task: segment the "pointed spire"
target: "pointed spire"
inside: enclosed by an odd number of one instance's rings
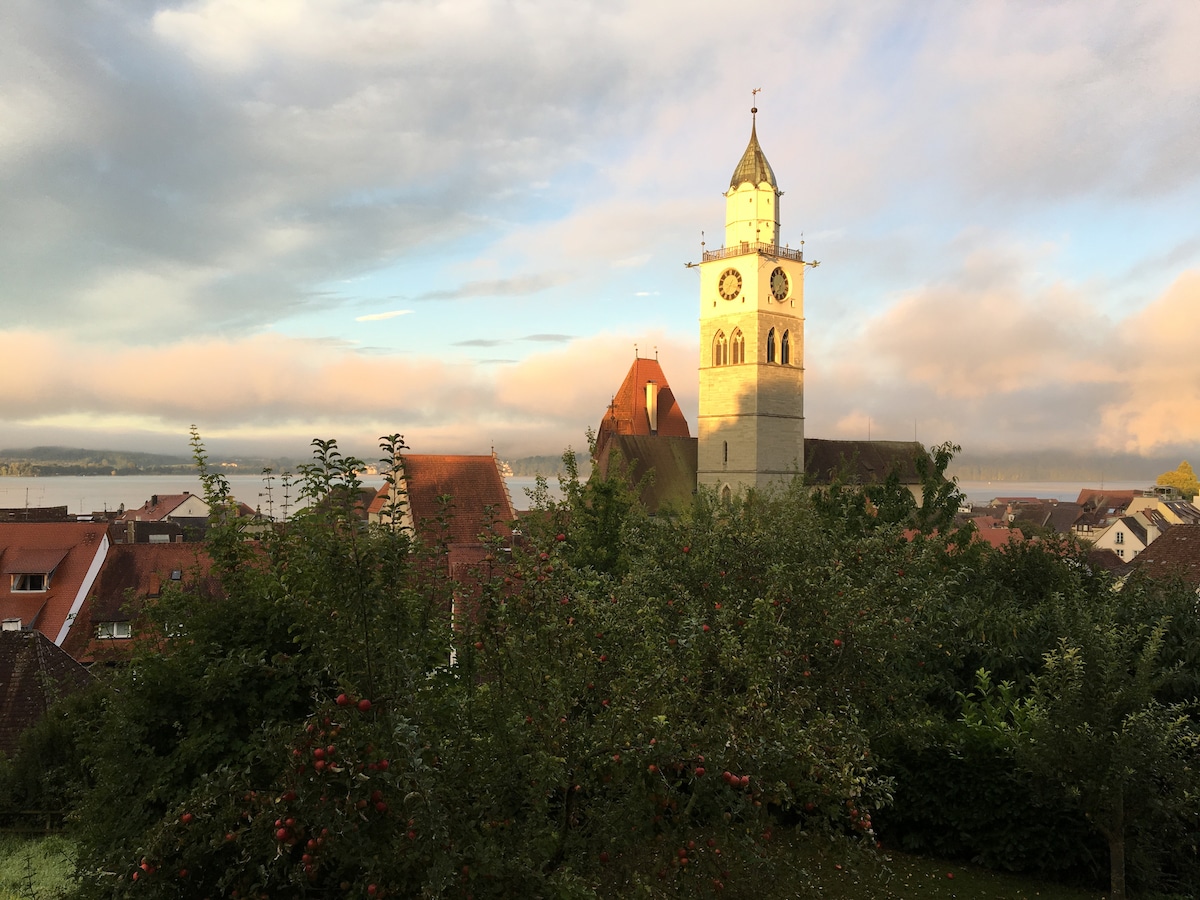
[[[759,144],[756,133],[756,119],[757,107],[751,108],[752,116],[752,129],[749,143],[731,179],[730,188],[735,190],[740,184],[748,183],[755,185],[766,182],[773,188],[778,189],[774,174]]]

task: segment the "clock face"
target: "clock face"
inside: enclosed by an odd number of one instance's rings
[[[731,300],[738,296],[741,290],[742,284],[742,277],[736,269],[731,268],[724,271],[719,277],[718,288],[719,292],[724,299]]]
[[[772,294],[776,300],[781,301],[786,298],[789,288],[789,280],[787,275],[782,267],[776,267],[773,271],[770,278],[770,286]]]

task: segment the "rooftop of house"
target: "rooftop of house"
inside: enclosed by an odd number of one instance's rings
[[[113,638],[97,638],[97,626],[103,623],[133,623],[146,600],[159,597],[172,583],[184,589],[211,592],[218,590],[218,583],[210,573],[212,563],[201,543],[127,543],[111,546],[92,589],[63,645],[63,649],[76,659],[85,663],[110,654],[119,644]]]
[[[23,628],[35,627],[52,641],[57,641],[78,602],[82,603],[82,592],[96,574],[108,543],[106,523],[55,522],[51,523],[0,523],[0,619],[19,619]]]
[[[506,483],[494,455],[431,455],[409,454],[402,457],[404,483],[407,494],[404,499],[418,533],[430,537],[440,537],[440,517],[446,516],[445,540],[449,543],[479,543],[481,535],[491,532],[507,537],[511,535],[511,523],[516,517]],[[369,507],[372,516],[383,512],[391,501],[390,485],[384,484]]]
[[[190,498],[195,496],[188,491],[181,494],[155,494],[141,506],[128,508],[119,518],[124,521],[136,520],[147,521],[157,521],[166,517]]]
[[[1200,588],[1200,525],[1186,524],[1174,526],[1154,541],[1135,557],[1130,564],[1130,570],[1145,576],[1159,578],[1181,578],[1190,586]]]
[[[611,435],[658,435],[668,437],[690,437],[690,430],[658,360],[637,357],[633,362],[602,419],[597,434],[597,450],[601,448]],[[651,411],[648,394],[653,394],[656,408]],[[653,384],[656,390],[647,391],[647,384]],[[652,411],[657,420],[652,423],[651,416]]]
[[[86,670],[39,631],[0,631],[0,751],[10,755],[16,750],[21,733],[40,719],[54,700],[87,685],[91,678]]]
[[[1076,501],[1079,505],[1094,509],[1108,509],[1119,511],[1129,506],[1133,499],[1142,492],[1132,490],[1109,490],[1102,488],[1083,488]]]

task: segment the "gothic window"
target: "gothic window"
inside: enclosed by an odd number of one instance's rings
[[[780,351],[780,360],[783,365],[790,365],[790,332],[785,330],[782,336]]]
[[[745,340],[743,332],[739,329],[735,329],[730,340],[732,355],[732,364],[739,364],[745,362]]]
[[[771,328],[768,333],[767,339],[766,356],[766,362],[771,363],[776,362],[776,342],[775,329]]]
[[[719,330],[714,337],[713,348],[713,366],[720,366],[729,364],[729,354],[728,341],[723,331]]]
[[[728,506],[731,504],[732,494],[730,485],[726,485],[722,488],[721,495],[721,500],[724,505]]]

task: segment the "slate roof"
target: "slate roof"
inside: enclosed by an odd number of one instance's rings
[[[731,178],[730,188],[735,189],[746,182],[756,186],[766,181],[773,188],[778,188],[773,171],[766,159],[757,138],[756,131],[756,123],[752,120],[752,131],[749,143]]]
[[[480,535],[493,531],[500,536],[511,536],[511,523],[516,517],[506,483],[493,455],[428,455],[411,454],[402,456],[407,508],[418,535],[441,538],[438,520],[443,510],[439,497],[450,497],[448,529],[444,538],[450,543],[480,543]],[[390,500],[390,486],[385,484],[369,507],[371,515],[376,516],[383,511]]]
[[[898,471],[901,483],[908,485],[921,483],[921,479],[916,467],[916,459],[923,456],[928,458],[928,453],[920,442],[882,441],[847,441],[804,438],[805,482],[810,485],[826,485],[839,478],[850,483],[869,484],[884,481],[894,469]]]
[[[70,616],[82,605],[86,589],[98,572],[108,546],[107,523],[54,522],[50,523],[0,523],[0,607],[0,619],[20,617],[23,627],[35,627],[53,641],[65,639]],[[51,574],[45,591],[13,591],[14,574]]]
[[[0,631],[0,750],[9,756],[16,750],[20,734],[39,720],[54,700],[87,685],[92,678],[85,669],[38,631]]]
[[[125,639],[96,638],[96,626],[102,622],[133,622],[146,599],[160,596],[163,590],[174,582],[187,589],[208,593],[219,591],[219,582],[210,574],[211,561],[201,543],[127,543],[111,546],[98,576],[63,645],[63,649],[80,662],[90,663],[98,659],[128,652],[133,642]]]
[[[603,418],[597,432],[597,450],[614,434],[629,435],[658,435],[670,437],[690,437],[690,430],[658,360],[635,358]],[[657,385],[657,432],[651,431],[647,408],[646,385],[651,382]]]
[[[698,442],[696,438],[662,436],[614,434],[601,447],[598,443],[595,464],[600,474],[606,476],[616,455],[628,465],[631,486],[639,484],[650,474],[650,479],[642,488],[640,500],[649,512],[656,513],[666,505],[681,508],[689,504],[696,490],[698,463]]]
[[[1131,561],[1129,570],[1148,577],[1163,578],[1179,577],[1190,586],[1200,588],[1200,525],[1176,525],[1155,540]]]
[[[1082,507],[1078,503],[1070,502],[1058,502],[1051,512],[1047,524],[1057,532],[1061,534],[1069,534],[1072,530],[1082,511]]]

